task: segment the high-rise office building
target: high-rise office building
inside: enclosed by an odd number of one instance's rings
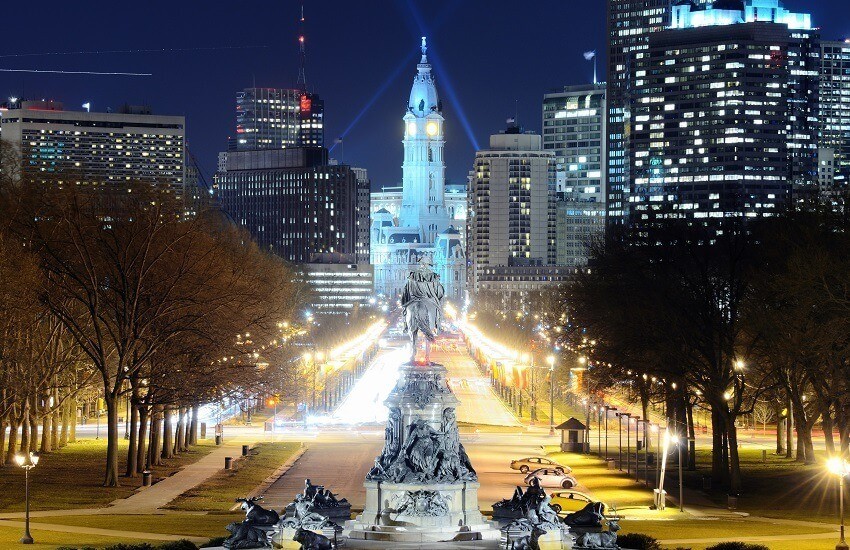
[[[5,142],[19,148],[22,156],[22,173],[25,177],[90,185],[119,186],[125,182],[151,182],[165,187],[177,194],[182,194],[185,180],[185,117],[153,115],[148,107],[123,106],[116,112],[66,111],[61,103],[53,101],[24,101],[16,100],[0,110],[0,133]]]
[[[468,191],[469,213],[467,220],[470,292],[476,296],[493,288],[492,283],[507,276],[519,287],[499,289],[504,292],[528,290],[531,285],[538,282],[537,278],[547,276],[536,271],[532,273],[523,268],[555,266],[555,203],[554,152],[543,149],[540,135],[523,133],[511,119],[507,131],[490,136],[489,150],[477,151]]]
[[[358,182],[357,189],[357,217],[356,264],[368,264],[370,259],[370,215],[371,183],[366,168],[352,167]]]
[[[605,194],[607,175],[605,168],[606,156],[607,126],[606,85],[598,84],[570,86],[545,94],[543,101],[543,150],[553,151],[557,195],[556,212],[556,263],[561,266],[579,268],[587,264],[590,245],[603,235],[605,220]]]
[[[318,95],[309,93],[301,89],[261,88],[251,87],[239,92],[236,99],[236,136],[228,141],[228,149],[232,151],[240,151],[270,149],[279,149],[289,147],[320,147],[324,145],[324,104]]]
[[[819,56],[816,31],[812,30],[809,14],[795,14],[783,9],[777,0],[726,0],[702,7],[681,1],[673,9],[673,29],[652,34],[645,49],[634,54],[630,102],[629,162],[633,179],[628,202],[629,218],[632,224],[647,224],[658,218],[688,218],[714,224],[724,219],[770,215],[797,199],[810,198],[817,189],[817,88]]]
[[[821,174],[821,192],[827,195],[838,195],[846,191],[850,183],[850,40],[838,41],[822,40],[821,45],[821,67],[819,96],[820,110],[819,116],[820,124],[820,149],[819,171]]]
[[[649,36],[666,28],[670,23],[670,9],[672,0],[608,0],[607,9],[608,59],[607,82],[608,135],[606,171],[608,175],[606,197],[607,219],[609,224],[627,223],[630,174],[627,151],[631,128],[628,123],[630,116],[628,111],[631,93],[629,76],[633,73],[632,61],[634,54],[647,48]]]
[[[327,149],[313,147],[231,152],[227,155],[226,169],[217,173],[215,179],[222,208],[238,225],[245,226],[260,246],[293,263],[310,263],[315,255],[326,254],[348,255],[356,259],[358,224],[368,225],[368,211],[358,207],[358,202],[368,181],[360,179],[351,167],[344,165],[328,165]]]

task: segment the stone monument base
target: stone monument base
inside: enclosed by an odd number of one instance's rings
[[[426,484],[396,483],[380,481],[365,481],[367,495],[364,510],[355,520],[346,523],[344,535],[352,539],[394,542],[420,542],[498,540],[499,532],[482,515],[478,507],[478,482],[465,482]],[[406,496],[419,491],[437,492],[446,506],[445,510],[398,508]]]

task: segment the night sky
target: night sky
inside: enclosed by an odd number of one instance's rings
[[[505,119],[517,113],[521,126],[539,132],[541,94],[553,88],[592,81],[592,64],[582,58],[582,51],[598,49],[600,79],[604,78],[605,0],[332,0],[305,0],[308,86],[325,99],[326,144],[332,147],[335,137],[344,136],[344,162],[368,168],[374,187],[400,184],[402,155],[402,120],[418,54],[419,36],[426,34],[446,119],[447,178],[460,184],[471,166],[476,146],[486,147],[489,135],[505,128]],[[150,1],[144,2],[15,2],[4,5],[0,38],[0,67],[50,70],[154,73],[148,77],[0,73],[0,96],[57,99],[74,111],[89,100],[95,112],[126,103],[151,105],[156,114],[186,114],[189,145],[211,183],[217,154],[234,131],[235,93],[246,86],[288,87],[295,84],[298,72],[297,35],[301,1]],[[850,37],[849,0],[785,0],[786,8],[811,12],[825,39]],[[125,53],[23,56],[16,54],[132,50]],[[338,145],[332,155],[339,158],[343,152]],[[188,50],[161,52],[140,50]]]

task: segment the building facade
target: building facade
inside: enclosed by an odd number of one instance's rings
[[[555,265],[555,201],[554,152],[543,150],[541,136],[523,132],[511,122],[506,132],[490,136],[489,150],[477,151],[469,191],[469,214],[467,222],[469,266],[469,292],[476,296],[485,289],[491,268],[507,267],[550,266]]]
[[[850,40],[838,41],[822,40],[821,45],[821,67],[819,96],[820,106],[820,138],[821,158],[819,164],[821,175],[821,192],[834,200],[846,191],[850,182]]]
[[[545,94],[543,101],[543,149],[554,153],[554,163],[557,199],[556,208],[556,265],[578,269],[587,264],[590,245],[604,234],[606,209],[605,205],[607,174],[605,167],[606,158],[607,126],[606,85],[598,84],[566,87],[562,90]]]
[[[368,180],[359,179],[353,169],[346,165],[328,165],[327,149],[310,147],[269,150],[228,152],[225,171],[219,171],[215,177],[217,191],[222,209],[239,225],[246,227],[259,246],[295,264],[310,263],[316,255],[328,254],[349,255],[356,260],[358,224],[368,225],[368,211],[360,208],[358,199],[368,187]]]
[[[295,147],[324,146],[324,103],[318,95],[306,92],[302,89],[263,88],[251,87],[238,92],[236,99],[236,136],[229,140],[228,151],[243,151]]]
[[[631,84],[629,157],[632,179],[628,200],[628,217],[633,225],[648,224],[659,218],[686,218],[714,224],[724,219],[770,215],[794,201],[807,199],[817,192],[817,145],[818,49],[816,32],[810,29],[809,18],[780,9],[776,0],[733,0],[702,7],[683,2],[673,8],[674,29],[652,34],[645,49],[634,55],[634,70]],[[768,3],[778,9],[766,11]],[[766,19],[772,13],[778,22]]]
[[[83,111],[66,111],[61,103],[52,101],[17,101],[0,111],[0,134],[4,141],[20,149],[22,157],[22,174],[26,177],[61,182],[107,186],[118,186],[125,182],[151,182],[165,187],[177,194],[182,194],[186,176],[185,153],[185,117],[153,115],[148,108],[123,106],[117,113],[99,113]]]
[[[413,81],[406,112],[403,117],[403,181],[400,196],[372,201],[396,209],[380,207],[372,214],[370,255],[374,270],[376,293],[392,301],[398,298],[410,271],[414,269],[423,256],[430,256],[445,288],[448,299],[459,301],[463,299],[466,275],[466,259],[460,232],[449,213],[445,200],[444,125],[441,102],[438,97],[431,66],[427,58],[427,48],[423,36],[421,50],[421,58]]]
[[[373,270],[370,264],[355,263],[355,257],[336,254],[316,254],[310,263],[300,264],[297,268],[303,279],[310,287],[312,295],[310,302],[311,311],[317,314],[355,314],[359,308],[368,307],[373,299]]]
[[[629,183],[631,178],[628,153],[631,130],[629,123],[630,115],[629,110],[631,91],[630,87],[633,70],[633,55],[647,48],[649,38],[652,34],[666,29],[670,23],[670,11],[672,0],[607,0],[608,65],[607,80],[608,137],[606,152],[606,169],[608,174],[606,196],[607,224],[628,224]],[[702,0],[696,3],[706,3]]]

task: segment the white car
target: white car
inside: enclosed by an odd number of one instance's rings
[[[538,478],[541,487],[570,489],[578,485],[576,478],[559,470],[548,468],[541,468],[532,472],[525,476],[524,480],[527,485],[530,485],[532,478]]]

